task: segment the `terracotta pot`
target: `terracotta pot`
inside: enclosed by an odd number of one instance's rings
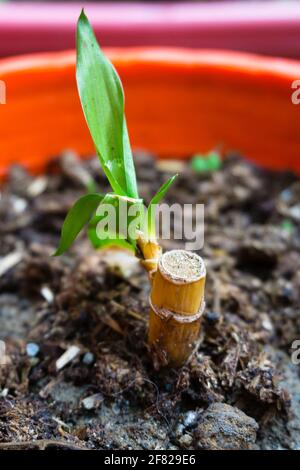
[[[148,149],[161,157],[188,157],[197,152],[206,152],[220,144],[224,150],[237,150],[247,157],[263,165],[276,169],[289,168],[300,172],[300,106],[292,103],[292,82],[300,77],[300,62],[231,52],[175,49],[141,49],[106,50],[119,72],[125,88],[127,121],[133,147]],[[33,171],[42,170],[47,161],[64,149],[73,148],[83,155],[93,153],[93,147],[82,113],[77,93],[75,78],[75,52],[41,54],[17,57],[0,61],[0,79],[6,83],[7,95],[7,104],[0,106],[0,137],[1,153],[0,174],[4,175],[9,164],[20,161]]]

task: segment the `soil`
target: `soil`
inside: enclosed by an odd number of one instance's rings
[[[94,251],[83,233],[67,254],[58,258],[50,257],[58,243],[61,226],[68,209],[86,191],[83,186],[87,173],[94,177],[99,193],[109,188],[95,158],[69,166],[66,155],[53,160],[44,176],[32,177],[21,167],[12,167],[7,183],[3,184],[0,211],[0,337],[2,350],[0,372],[0,448],[166,449],[237,448],[280,449],[300,449],[300,396],[299,367],[291,359],[293,341],[300,338],[300,183],[293,174],[266,172],[237,157],[228,156],[219,172],[196,174],[188,163],[163,162],[156,165],[150,155],[140,152],[135,156],[141,196],[148,202],[155,191],[179,167],[180,177],[167,196],[169,203],[205,203],[205,244],[199,255],[204,258],[207,268],[206,311],[203,319],[202,340],[192,360],[179,370],[155,370],[146,346],[149,285],[147,277],[135,259],[124,252]],[[164,241],[164,249],[183,249],[182,241]]]

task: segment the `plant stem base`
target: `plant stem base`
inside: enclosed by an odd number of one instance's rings
[[[158,264],[158,269],[154,276],[150,301],[151,310],[150,314],[148,340],[155,368],[166,366],[171,367],[181,367],[189,358],[198,342],[201,325],[201,319],[204,308],[204,292],[206,273],[203,261],[198,255],[180,250],[174,250],[163,255]]]

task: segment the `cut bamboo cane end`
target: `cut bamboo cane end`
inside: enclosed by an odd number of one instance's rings
[[[206,276],[206,268],[203,259],[197,254],[183,250],[172,250],[166,253],[159,259],[159,268],[162,275],[167,278],[170,282],[183,284],[196,282]]]
[[[160,258],[157,271],[154,275],[150,300],[151,309],[150,314],[148,342],[152,353],[156,368],[163,366],[180,367],[186,362],[194,350],[199,338],[201,319],[204,309],[204,291],[206,275],[206,270],[204,262],[201,257],[194,253],[181,250],[173,250],[166,253]]]

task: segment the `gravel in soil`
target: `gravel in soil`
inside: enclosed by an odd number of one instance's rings
[[[146,344],[149,287],[147,277],[135,259],[125,253],[114,251],[94,252],[83,234],[64,257],[50,257],[57,245],[63,220],[68,210],[77,198],[84,193],[88,174],[93,177],[100,193],[109,189],[95,158],[73,165],[74,157],[68,153],[50,164],[45,175],[32,178],[19,166],[12,167],[8,180],[2,187],[0,205],[0,335],[2,351],[0,370],[0,448],[183,449],[231,448],[300,449],[300,396],[299,367],[291,362],[292,342],[300,337],[300,184],[294,175],[285,173],[275,174],[259,169],[237,157],[228,157],[220,170],[207,174],[195,174],[187,163],[180,163],[180,177],[167,196],[169,203],[205,203],[205,245],[199,253],[205,260],[207,268],[206,311],[204,316],[202,341],[190,362],[180,370],[157,371],[152,364]],[[136,158],[141,197],[148,203],[156,189],[173,173],[173,162],[156,163],[150,155],[140,152]],[[181,240],[163,242],[165,249],[184,248]]]

